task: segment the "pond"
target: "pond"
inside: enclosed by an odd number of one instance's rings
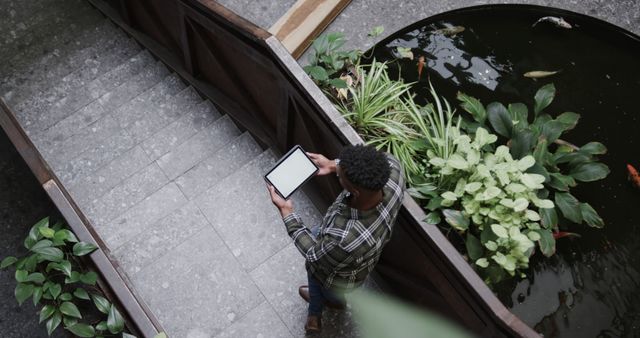
[[[49,216],[60,219],[58,212],[44,190],[14,147],[4,132],[0,127],[0,259],[9,255],[24,254],[28,251],[23,246],[23,241],[32,225],[44,217]],[[0,332],[3,337],[48,337],[44,324],[38,324],[37,308],[28,300],[20,307],[14,297],[14,290],[16,286],[13,269],[0,271],[0,314]],[[62,330],[55,330],[51,337],[66,337]]]
[[[485,104],[496,101],[506,103],[523,102],[532,108],[535,91],[545,84],[553,82],[557,89],[557,96],[548,110],[554,116],[567,110],[582,115],[579,125],[564,138],[579,145],[598,140],[607,146],[609,152],[601,158],[612,171],[606,179],[591,183],[583,183],[571,191],[579,200],[590,203],[600,214],[607,225],[602,230],[569,224],[569,229],[582,237],[557,239],[557,254],[547,260],[538,252],[531,261],[528,278],[511,280],[495,287],[498,297],[517,316],[546,337],[620,337],[637,336],[640,332],[640,189],[633,188],[627,179],[627,163],[640,169],[640,112],[638,101],[640,93],[640,38],[622,29],[596,19],[562,10],[522,5],[494,5],[475,7],[449,12],[423,20],[394,34],[376,46],[373,55],[377,60],[390,61],[398,58],[397,47],[410,47],[414,56],[414,60],[402,59],[390,65],[390,74],[399,74],[407,82],[419,81],[414,87],[419,102],[428,97],[428,78],[437,91],[457,107],[456,92],[460,91],[478,98]],[[572,29],[560,28],[549,22],[533,23],[545,16],[562,17],[572,25]],[[531,71],[559,71],[552,76],[536,79],[522,76]],[[419,57],[424,57],[425,64],[419,78],[417,65]]]

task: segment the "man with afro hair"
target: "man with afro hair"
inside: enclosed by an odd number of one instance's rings
[[[269,188],[272,202],[279,209],[287,230],[295,245],[305,258],[309,285],[299,287],[299,295],[309,303],[308,315],[305,329],[309,332],[319,332],[321,328],[321,315],[324,306],[343,310],[345,306],[344,294],[361,285],[378,262],[382,249],[390,238],[395,220],[401,205],[404,193],[404,180],[400,164],[392,155],[378,151],[372,146],[346,146],[341,152],[338,159],[330,160],[321,154],[307,153],[319,168],[318,176],[335,173],[344,189],[328,209],[321,223],[312,229],[308,229],[293,209],[293,201],[281,198],[270,185]]]

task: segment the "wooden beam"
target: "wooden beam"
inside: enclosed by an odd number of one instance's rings
[[[352,0],[298,0],[269,30],[270,33],[276,36],[293,56],[297,60],[309,46],[314,38],[318,36],[337,16]]]

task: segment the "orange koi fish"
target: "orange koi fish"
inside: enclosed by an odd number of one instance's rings
[[[636,169],[630,164],[627,164],[628,176],[629,181],[637,188],[640,188],[640,175]]]
[[[418,76],[419,80],[421,78],[421,74],[424,66],[425,66],[425,60],[424,56],[420,56],[418,59],[418,64],[417,62],[418,69],[417,67],[418,72]]]

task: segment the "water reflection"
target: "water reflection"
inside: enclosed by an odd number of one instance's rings
[[[558,31],[548,25],[531,29],[531,23],[548,13],[541,9],[532,11],[496,6],[489,10],[459,13],[437,21],[428,21],[400,32],[376,47],[375,56],[378,60],[393,60],[399,57],[396,47],[410,47],[415,57],[424,56],[427,62],[426,70],[419,79],[415,60],[400,59],[390,66],[391,71],[408,81],[418,81],[414,88],[418,102],[423,103],[429,98],[424,84],[429,79],[441,95],[455,105],[455,92],[461,91],[478,98],[485,104],[495,101],[506,103],[523,102],[531,107],[535,91],[546,83],[554,82],[558,93],[549,112],[553,117],[565,111],[574,111],[582,116],[579,126],[566,137],[577,145],[598,140],[606,145],[609,151],[602,159],[611,168],[611,173],[605,180],[594,183],[582,183],[571,191],[577,198],[594,206],[606,222],[605,229],[599,230],[562,221],[562,228],[581,234],[582,238],[557,240],[557,254],[547,260],[538,253],[531,258],[529,278],[521,280],[514,279],[496,287],[498,297],[515,314],[546,337],[640,337],[640,200],[640,191],[630,187],[626,177],[626,163],[640,164],[638,145],[638,118],[636,97],[640,90],[640,40],[581,16],[562,13],[563,17],[576,24],[575,29]],[[523,73],[534,70],[559,70],[563,71],[549,78],[535,80],[523,77]],[[439,28],[465,26],[465,31],[454,36],[434,33]]]
[[[412,48],[416,57],[421,55],[425,57],[427,68],[436,73],[443,79],[453,82],[457,85],[461,85],[469,83],[483,86],[492,91],[495,90],[503,73],[511,73],[512,69],[510,63],[500,64],[488,49],[486,55],[478,54],[471,54],[465,51],[465,41],[473,40],[474,32],[465,30],[466,38],[462,39],[460,34],[453,35],[442,33],[443,30],[458,28],[452,22],[441,22],[439,23],[423,27],[404,36],[390,43],[389,46],[399,46]],[[470,43],[476,44],[477,40]]]

